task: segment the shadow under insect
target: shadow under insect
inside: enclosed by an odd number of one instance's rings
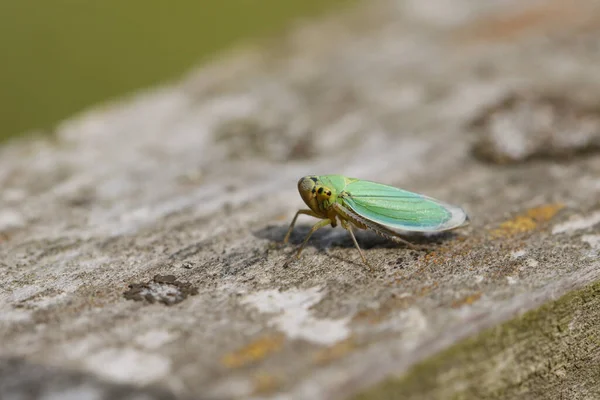
[[[308,241],[307,245],[315,248],[318,250],[324,250],[331,247],[348,248],[355,248],[355,246],[349,232],[339,226],[335,228],[327,227],[317,230]],[[373,231],[354,229],[354,233],[359,244],[362,249],[388,248],[409,249],[406,245],[397,243],[393,241],[380,236]],[[432,248],[447,240],[450,240],[457,235],[452,232],[439,232],[441,233],[430,234],[408,233],[402,235],[402,238],[415,245],[430,247]],[[284,238],[287,232],[289,226],[285,225],[275,226],[271,225],[253,233],[255,236],[264,239],[279,243],[283,243]],[[292,232],[288,243],[293,246],[300,246],[308,234],[312,226],[309,224],[297,224]]]

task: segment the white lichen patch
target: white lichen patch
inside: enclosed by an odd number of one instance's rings
[[[40,400],[101,400],[105,398],[102,390],[93,386],[86,386],[83,385],[79,386],[69,387],[62,390],[58,390],[47,393],[40,397]]]
[[[597,259],[600,252],[600,234],[592,234],[590,235],[582,235],[581,240],[589,245],[591,249],[585,251],[584,256],[586,258]]]
[[[513,251],[511,254],[511,258],[514,259],[518,259],[526,255],[528,253],[524,250],[516,250],[518,251]]]
[[[149,284],[147,289],[142,290],[141,295],[144,296],[151,296],[155,299],[159,299],[164,301],[168,303],[174,303],[183,300],[183,296],[181,290],[176,286],[166,284],[158,283],[154,283]]]
[[[325,294],[321,287],[317,286],[307,289],[293,289],[283,292],[276,290],[264,290],[248,295],[242,300],[242,304],[250,305],[264,313],[275,314],[269,321],[270,325],[275,327],[286,334],[291,339],[300,339],[323,345],[331,345],[346,338],[351,334],[348,325],[350,318],[334,319],[316,318],[310,308],[321,301]]]
[[[98,350],[104,347],[105,343],[101,337],[93,334],[91,334],[83,338],[76,340],[74,339],[69,342],[64,344],[58,348],[58,352],[56,356],[62,358],[70,360],[80,360],[84,359]]]
[[[22,227],[25,223],[25,219],[22,214],[10,209],[6,209],[4,210],[0,210],[0,231],[18,228]]]
[[[143,385],[151,383],[163,377],[170,372],[171,365],[171,361],[167,358],[161,355],[143,352],[132,348],[112,348],[98,352],[85,360],[85,368],[101,377],[115,382],[137,384]]]
[[[28,306],[33,307],[37,309],[45,309],[60,304],[68,299],[67,293],[59,293],[52,296],[42,296],[26,302]]]
[[[597,211],[589,215],[571,218],[570,220],[555,226],[552,231],[553,234],[568,233],[590,228],[599,223],[600,223],[600,211]]]
[[[27,321],[31,319],[31,311],[19,309],[7,309],[4,306],[1,313],[0,311],[0,322],[5,323],[10,323],[23,322]]]
[[[153,330],[144,333],[138,336],[134,339],[136,344],[144,348],[149,350],[153,350],[157,349],[170,342],[176,339],[176,335],[174,333],[164,330]]]
[[[596,250],[600,250],[600,235],[596,234],[594,235],[586,235],[582,236],[581,240],[586,243],[589,244],[592,249]]]
[[[531,268],[534,268],[539,266],[539,261],[533,258],[528,258],[526,261],[526,265]]]
[[[4,297],[8,303],[17,303],[22,302],[37,295],[42,290],[38,286],[34,285],[23,285],[21,286],[17,286],[10,292],[6,292],[0,295],[0,297]]]
[[[173,305],[185,300],[188,296],[192,296],[198,294],[197,288],[186,282],[179,282],[174,275],[156,275],[152,280],[146,283],[137,283],[129,285],[130,289],[124,293],[124,297],[130,300],[141,301],[146,301],[152,303],[159,302],[166,305]]]

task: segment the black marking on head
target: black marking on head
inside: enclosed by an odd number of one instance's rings
[[[321,187],[318,189],[318,193],[321,194],[322,194],[324,189],[322,188],[324,187]]]
[[[312,193],[315,194],[316,190],[315,186],[314,188],[313,186]]]
[[[309,180],[310,178],[313,182],[317,183],[318,182],[318,178],[314,177],[310,177]]]
[[[329,196],[331,196],[332,192],[330,191],[328,191],[327,194]]]

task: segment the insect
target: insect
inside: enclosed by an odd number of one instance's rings
[[[426,196],[378,183],[337,175],[323,175],[321,176],[305,176],[298,181],[298,190],[303,200],[309,208],[297,211],[284,238],[284,244],[288,241],[297,219],[300,214],[308,215],[322,219],[311,228],[298,250],[296,257],[298,258],[313,233],[319,229],[328,225],[336,228],[338,218],[343,228],[349,232],[363,262],[370,266],[353,233],[354,228],[372,230],[381,236],[398,243],[402,243],[412,248],[419,248],[399,236],[401,232],[440,232],[460,227],[468,224],[469,218],[463,209]]]

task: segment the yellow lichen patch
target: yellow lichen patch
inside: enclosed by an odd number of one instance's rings
[[[529,210],[524,214],[519,215],[512,219],[502,223],[499,228],[492,230],[491,232],[494,237],[509,237],[521,233],[529,232],[535,230],[538,226],[539,223],[548,221],[554,217],[565,205],[557,203],[536,207]]]
[[[557,203],[555,204],[551,204],[534,208],[529,210],[527,214],[530,217],[539,222],[543,222],[548,221],[554,217],[559,211],[565,207],[564,204]]]
[[[281,380],[277,377],[273,375],[265,373],[260,373],[255,375],[253,381],[253,391],[252,395],[256,396],[263,395],[267,395],[272,393],[276,391],[280,388],[281,384]]]
[[[284,341],[284,335],[280,334],[262,337],[235,351],[225,355],[221,361],[224,366],[231,368],[238,368],[258,361],[263,359],[270,354],[279,351],[283,345]]]
[[[352,337],[339,342],[332,346],[319,351],[314,355],[314,362],[317,364],[326,364],[334,361],[343,357],[354,349],[356,348],[356,344]]]
[[[465,305],[471,305],[477,301],[481,298],[482,294],[481,292],[477,292],[475,293],[467,296],[457,300],[452,303],[452,308],[459,308]]]

